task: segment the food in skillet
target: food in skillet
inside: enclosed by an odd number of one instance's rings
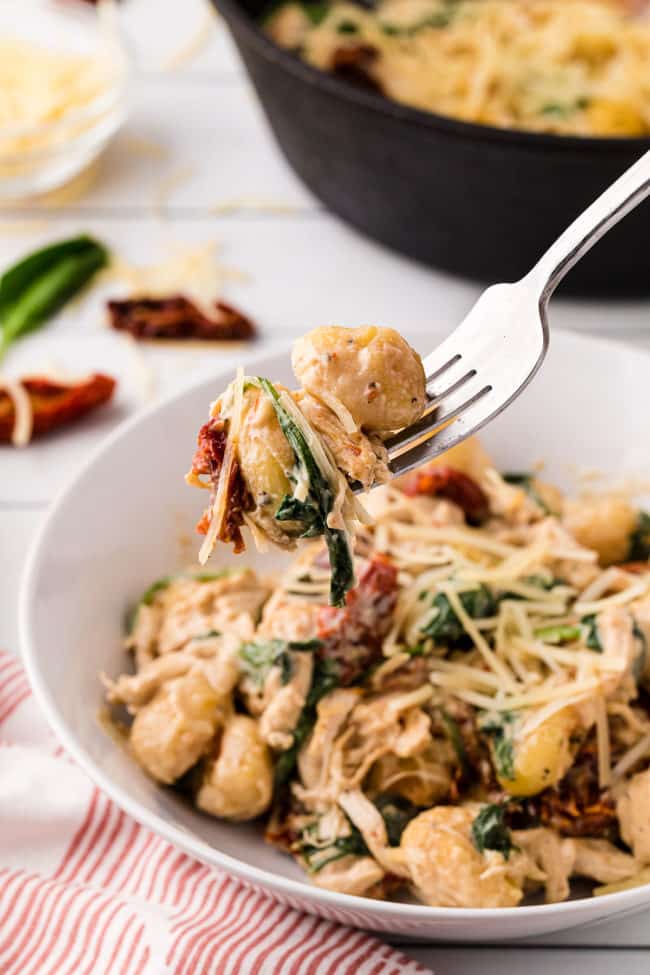
[[[369,520],[350,487],[356,483],[366,489],[389,478],[384,436],[417,420],[425,407],[425,378],[421,359],[393,329],[370,327],[352,329],[325,327],[312,331],[294,344],[292,367],[303,388],[291,392],[265,378],[244,376],[242,371],[211,407],[209,421],[201,428],[188,483],[211,491],[210,504],[197,528],[205,537],[199,560],[205,564],[217,540],[233,544],[236,553],[245,549],[241,528],[248,526],[261,549],[268,543],[291,551],[301,538],[325,537],[332,567],[331,602],[340,606],[353,583],[352,538],[356,525]]]
[[[587,136],[637,136],[650,134],[650,22],[646,3],[627,0],[380,0],[371,8],[341,0],[302,3],[290,0],[272,7],[263,24],[269,36],[281,46],[291,50],[313,66],[374,89],[395,100],[420,109],[468,121],[505,128]]]
[[[312,541],[280,580],[266,581],[249,570],[175,576],[155,583],[141,599],[127,638],[136,671],[106,682],[109,702],[126,707],[133,718],[127,742],[135,760],[157,781],[180,788],[205,813],[235,822],[265,816],[267,840],[295,858],[316,885],[336,891],[385,899],[410,889],[424,904],[457,907],[510,907],[541,893],[548,902],[567,898],[573,878],[590,880],[597,893],[650,880],[650,518],[619,496],[570,499],[532,474],[500,475],[480,445],[472,439],[402,481],[377,488],[367,498],[375,523],[361,527],[353,544],[357,582],[340,608],[327,605],[330,572],[323,540]]]

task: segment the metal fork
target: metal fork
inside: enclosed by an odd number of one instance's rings
[[[548,306],[551,296],[564,276],[601,237],[650,194],[650,150],[640,158],[566,229],[527,275],[516,283],[493,285],[484,292],[464,320],[442,344],[424,360],[428,400],[424,416],[386,441],[393,476],[400,475],[436,456],[475,433],[512,403],[533,378],[543,362],[549,343]]]

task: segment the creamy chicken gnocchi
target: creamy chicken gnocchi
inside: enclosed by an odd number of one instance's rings
[[[211,491],[210,504],[197,529],[206,536],[199,558],[205,564],[217,540],[233,544],[236,553],[245,548],[241,527],[248,526],[259,549],[269,543],[284,549],[293,549],[301,538],[325,537],[332,568],[331,603],[339,606],[354,583],[352,537],[358,523],[368,523],[368,517],[351,489],[356,486],[366,489],[389,479],[388,459],[383,438],[421,417],[426,401],[424,369],[417,353],[393,329],[373,327],[350,329],[335,326],[318,328],[300,339],[293,348],[292,365],[301,388],[292,392],[263,378],[244,376],[242,371],[210,408],[210,418],[200,431],[188,483]]]
[[[647,0],[378,0],[372,3],[355,3],[350,0],[289,0],[271,5],[263,26],[272,39],[313,66],[417,108],[481,124],[565,135],[599,136],[640,136],[650,134],[650,23]]]
[[[650,517],[621,496],[568,499],[533,473],[499,473],[477,441],[467,441],[427,467],[374,490],[367,499],[373,523],[361,526],[353,542],[356,583],[340,608],[327,604],[332,573],[325,541],[316,539],[303,549],[281,579],[267,580],[249,570],[182,573],[154,582],[137,605],[126,640],[133,670],[105,683],[108,702],[128,725],[126,746],[145,772],[162,785],[177,789],[204,813],[234,822],[258,819],[268,841],[296,860],[314,884],[334,891],[377,898],[414,896],[428,906],[509,908],[534,899],[563,901],[577,878],[596,894],[650,881]],[[305,390],[323,381],[363,428],[365,402],[356,404],[317,351],[326,334],[299,343],[294,356]],[[376,413],[380,429],[410,417],[406,403],[392,401],[389,386]],[[272,407],[274,396],[253,385],[248,411]],[[277,493],[293,489],[288,477]]]

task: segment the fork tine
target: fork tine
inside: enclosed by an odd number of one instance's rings
[[[435,431],[444,419],[434,418],[432,415],[440,403],[464,385],[477,374],[475,369],[471,369],[463,376],[452,384],[445,390],[429,400],[427,404],[426,411],[420,419],[396,434],[392,437],[385,440],[385,445],[390,454],[403,449],[421,439],[423,433],[428,430]]]
[[[486,385],[470,397],[438,418],[434,422],[424,423],[418,435],[411,432],[417,424],[407,428],[409,433],[398,446],[394,445],[389,449],[390,465],[394,477],[436,456],[457,442],[468,436],[486,421],[482,418],[477,418],[477,422],[471,423],[465,415],[472,407],[492,391],[492,385]]]
[[[440,366],[427,376],[426,381],[427,390],[431,383],[435,381],[439,376],[455,365],[462,357],[459,353],[456,353]]]

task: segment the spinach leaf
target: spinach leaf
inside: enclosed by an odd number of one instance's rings
[[[472,642],[453,609],[447,596],[443,593],[438,593],[433,600],[432,606],[438,611],[421,631],[422,636],[427,637],[450,648],[471,648]],[[473,619],[487,618],[494,615],[497,610],[497,604],[495,598],[487,587],[481,585],[477,589],[465,591],[459,594],[459,598],[465,612]]]
[[[556,645],[575,641],[581,638],[583,631],[580,626],[561,625],[555,626],[542,627],[534,630],[534,637],[545,642]]]
[[[330,3],[325,0],[321,3],[320,0],[312,0],[312,2],[303,2],[300,5],[313,25],[317,26],[325,19],[331,8]]]
[[[504,819],[504,804],[486,804],[479,812],[473,822],[471,829],[472,840],[477,850],[482,854],[486,850],[495,850],[501,853],[507,861],[513,848],[511,835]]]
[[[336,26],[337,33],[341,35],[347,35],[356,34],[359,29],[358,24],[350,20],[341,20]]]
[[[314,661],[314,668],[310,690],[294,731],[293,744],[278,756],[275,768],[275,782],[276,788],[285,784],[293,773],[299,751],[311,732],[316,721],[317,715],[317,705],[320,700],[338,686],[340,681],[338,665],[332,660],[316,657]]]
[[[168,577],[163,577],[151,584],[141,597],[139,601],[139,605],[144,605],[148,606],[152,604],[156,595],[160,592],[166,590],[173,581],[175,577],[173,576],[166,576]]]
[[[540,110],[540,114],[548,116],[555,116],[559,118],[564,118],[579,110],[586,108],[589,104],[589,98],[582,96],[572,101],[563,103],[557,102],[551,102],[544,104]]]
[[[272,667],[276,665],[280,667],[281,682],[284,686],[290,681],[292,674],[292,663],[289,651],[312,651],[322,647],[321,642],[317,640],[305,641],[287,641],[279,639],[269,639],[243,643],[239,650],[239,655],[244,671],[257,687],[261,689]]]
[[[547,591],[551,590],[556,586],[563,584],[563,580],[550,575],[535,574],[521,578],[521,583]],[[501,591],[498,597],[499,601],[506,599],[511,600],[520,600],[525,598],[518,593],[507,591]]]
[[[650,514],[646,512],[640,511],[638,517],[637,524],[634,531],[630,537],[630,545],[628,555],[628,560],[639,561],[647,561],[650,557]]]
[[[585,637],[585,643],[588,648],[602,654],[603,649],[598,630],[596,616],[595,614],[589,614],[581,618],[581,623],[584,629]]]
[[[323,535],[328,548],[331,568],[330,601],[333,606],[344,606],[346,593],[354,584],[354,573],[352,556],[345,532],[328,527],[327,519],[334,506],[334,495],[332,489],[317,464],[300,429],[281,404],[278,392],[269,380],[259,377],[258,382],[272,403],[281,429],[294,454],[297,463],[301,465],[309,480],[309,493],[306,501],[296,503],[296,499],[285,497],[278,510],[281,516],[278,520],[287,520],[302,511],[306,519],[303,537]]]
[[[470,768],[469,763],[459,726],[456,720],[443,709],[440,713],[452,745],[462,768],[465,772]]]
[[[14,341],[41,326],[84,286],[97,271],[108,263],[108,254],[104,246],[87,236],[80,236],[42,249],[30,255],[6,271],[0,279],[0,359]]]
[[[479,729],[491,739],[494,761],[497,774],[504,779],[511,780],[515,779],[514,764],[513,727],[516,718],[510,711],[493,714],[486,714],[479,722]]]
[[[366,856],[370,855],[362,835],[355,825],[350,822],[350,834],[336,839],[328,846],[317,845],[309,842],[309,830],[302,835],[307,837],[307,842],[302,843],[299,847],[299,852],[306,862],[308,873],[313,874],[318,872],[328,864],[349,855],[358,856]]]
[[[285,641],[278,639],[270,639],[244,643],[239,650],[239,656],[246,674],[253,682],[258,689],[262,688],[271,669],[287,651],[287,645]]]
[[[411,820],[420,813],[420,808],[401,795],[384,794],[374,799],[374,804],[378,809],[385,823],[389,845],[394,847],[400,844],[403,831]]]

